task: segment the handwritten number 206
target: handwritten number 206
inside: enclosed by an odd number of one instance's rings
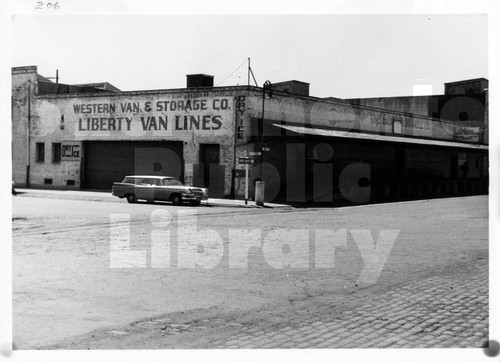
[[[35,9],[38,10],[42,10],[44,7],[45,4],[45,7],[51,9],[49,8],[58,9],[60,8],[60,5],[57,3],[59,2],[51,3],[46,3],[38,1],[36,6]]]

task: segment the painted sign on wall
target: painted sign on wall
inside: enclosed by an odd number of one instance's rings
[[[72,142],[64,141],[66,142],[61,142],[61,161],[79,161],[81,158],[81,143],[79,142]]]
[[[480,127],[472,127],[458,126],[455,128],[455,132],[454,139],[459,141],[470,142],[479,143],[480,135]]]
[[[156,97],[129,98],[118,101],[107,101],[101,97],[101,102],[94,99],[92,103],[84,103],[82,99],[76,100],[66,107],[66,112],[70,111],[70,115],[64,118],[73,120],[74,124],[75,136],[111,136],[115,134],[121,134],[133,136],[151,135],[156,136],[167,136],[188,131],[187,133],[203,133],[218,132],[224,129],[232,129],[231,123],[232,117],[232,98],[224,97],[214,97],[183,99],[172,99]]]

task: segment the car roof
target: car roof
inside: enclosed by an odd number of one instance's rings
[[[171,179],[177,179],[177,178],[169,176],[163,176],[141,175],[129,175],[131,176],[126,176],[124,177],[135,178],[145,178],[162,179],[166,179],[164,178]]]

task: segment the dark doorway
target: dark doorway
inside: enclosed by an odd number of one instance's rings
[[[225,167],[220,164],[220,144],[200,144],[199,159],[199,164],[195,165],[193,179],[194,186],[205,187],[209,189],[209,197],[222,197],[225,193],[224,189],[225,183]]]
[[[156,175],[176,177],[183,181],[184,172],[183,157],[183,142],[147,141],[88,141],[84,143],[84,183],[83,187],[87,189],[105,189],[110,190],[114,182],[121,182],[125,176],[132,175]]]
[[[406,149],[402,148],[396,148],[396,178],[399,179],[406,179],[408,176],[407,170],[406,155]]]
[[[200,162],[203,166],[203,182],[206,187],[212,186],[210,184],[210,167],[213,163],[219,165],[220,159],[220,144],[200,144]]]
[[[450,162],[450,177],[451,179],[455,179],[458,178],[458,154],[456,153],[451,153]]]

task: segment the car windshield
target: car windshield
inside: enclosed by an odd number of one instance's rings
[[[177,179],[163,179],[162,182],[163,186],[183,186],[183,184]]]

